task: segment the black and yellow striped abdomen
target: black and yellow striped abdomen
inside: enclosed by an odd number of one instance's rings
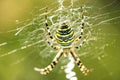
[[[71,29],[72,28],[67,25],[63,24],[60,28],[58,28],[56,32],[56,36],[57,42],[63,46],[70,46],[74,40],[74,31]]]

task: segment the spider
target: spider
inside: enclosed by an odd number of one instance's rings
[[[78,48],[82,47],[82,46],[85,42],[88,37],[88,36],[86,37],[80,45],[81,46],[75,46],[74,43],[76,43],[81,40],[84,30],[84,24],[85,26],[84,20],[84,16],[82,16],[82,19],[83,21],[80,26],[81,26],[80,35],[80,36],[76,38],[74,33],[76,32],[70,27],[70,26],[65,23],[63,23],[60,25],[61,26],[57,28],[55,35],[55,37],[53,37],[50,31],[48,23],[47,14],[48,16],[47,12],[47,10],[46,8],[45,21],[46,19],[45,24],[49,37],[49,39],[50,39],[54,42],[60,44],[60,46],[54,46],[53,43],[52,44],[49,40],[48,43],[49,44],[51,48],[59,50],[59,51],[55,57],[54,58],[50,65],[49,65],[46,67],[42,69],[35,68],[35,70],[40,72],[41,74],[45,75],[51,72],[58,62],[60,58],[63,54],[68,55],[69,52],[73,57],[76,63],[80,69],[81,72],[85,75],[87,75],[90,70],[85,67],[78,56],[75,52],[74,49],[78,49]]]

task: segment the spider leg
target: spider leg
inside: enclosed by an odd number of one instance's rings
[[[88,34],[85,38],[80,44],[79,46],[74,45],[73,48],[79,49],[79,48],[83,46],[83,44],[85,44],[90,36],[90,34]],[[75,40],[74,42],[76,42]]]
[[[75,50],[71,49],[70,52],[74,58],[76,62],[76,63],[80,69],[83,74],[85,75],[89,74],[87,73],[90,72],[90,70],[85,67],[78,56],[74,51]]]
[[[54,49],[59,49],[59,47],[58,46],[54,46],[53,43],[54,42],[56,42],[56,40],[52,35],[49,28],[48,21],[48,17],[47,19],[48,13],[47,9],[48,11],[48,7],[46,8],[45,17],[45,24],[49,38],[53,41],[51,43],[48,38],[47,41],[51,48],[52,47]]]
[[[81,28],[80,31],[80,36],[79,36],[75,39],[75,43],[76,42],[80,41],[83,37],[85,28],[87,25],[89,28],[90,24],[87,22],[86,21],[86,16],[84,15],[86,12],[81,5],[81,9],[80,13],[81,11],[80,15],[82,15],[80,17],[81,21],[79,22],[81,22],[79,27]]]
[[[84,34],[84,30],[85,26],[89,26],[91,25],[86,22],[85,21],[85,16],[83,15],[85,11],[84,12],[83,7],[80,8],[82,9],[81,16],[81,23],[80,27],[81,25],[80,36],[77,37],[74,41],[74,43],[76,43],[82,39]],[[80,44],[79,46],[72,46],[77,49],[83,46],[83,44],[85,44],[87,40],[90,36],[89,32],[91,31],[88,31],[88,33],[85,38]]]
[[[49,8],[46,8],[45,17],[45,25],[50,39],[53,39],[53,36],[51,34],[48,23],[48,17],[47,19],[48,13],[47,9]]]
[[[57,50],[61,48],[58,46],[54,46],[52,42],[48,41],[47,41],[51,48],[56,49]]]
[[[63,53],[63,52],[62,48],[57,54],[50,65],[49,65],[43,69],[35,68],[35,70],[39,72],[44,75],[45,75],[51,72],[58,62]]]
[[[76,41],[79,41],[82,37],[84,32],[85,22],[85,16],[83,15],[84,13],[83,7],[81,5],[81,11],[80,15],[82,16],[80,16],[81,22],[80,20],[81,23],[79,27],[81,28],[80,31],[80,35],[77,39],[76,37]]]

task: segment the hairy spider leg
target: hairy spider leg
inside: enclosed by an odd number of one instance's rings
[[[84,11],[82,7],[81,6],[81,10],[82,10],[80,14],[81,16],[80,15],[81,22],[80,26],[77,26],[81,28],[80,31],[80,36],[75,39],[76,42],[78,42],[82,37],[84,33],[85,21],[85,16],[83,15]]]
[[[86,75],[91,71],[85,67],[78,56],[74,51],[75,50],[71,49],[70,52],[74,58],[76,62],[76,63],[80,69],[81,72],[85,75]]]
[[[89,26],[89,24],[85,24],[85,16],[82,14],[84,14],[84,10],[82,6],[81,7],[81,11],[82,9],[81,14],[81,20],[82,18],[81,22],[81,26],[80,24],[81,29],[80,32],[80,36],[76,38],[74,42],[76,43],[82,39],[84,32],[85,25]],[[87,35],[85,39],[81,42],[79,46],[74,46],[74,48],[79,49],[81,47],[82,47],[83,44],[85,44],[90,35]]]
[[[87,35],[84,40],[80,43],[81,44],[77,46],[75,45],[72,47],[78,49],[84,45],[82,44],[85,44],[90,36],[91,35]],[[75,40],[75,42],[76,42],[76,41]]]
[[[56,42],[56,40],[52,35],[49,28],[48,21],[48,17],[47,19],[48,13],[47,9],[48,11],[48,7],[46,8],[45,17],[45,25],[50,39],[54,42]],[[47,41],[51,48],[52,47],[54,49],[59,49],[61,47],[57,46],[54,46],[52,42],[50,42],[47,38]]]
[[[80,36],[77,38],[76,38],[74,42],[76,43],[77,42],[81,40],[83,36],[84,32],[84,30],[85,26],[89,26],[90,28],[90,24],[86,23],[85,20],[85,16],[83,15],[85,11],[84,10],[82,6],[81,7],[81,11],[82,9],[81,16],[81,20],[82,18],[81,23],[80,27],[81,25]],[[85,39],[81,42],[79,46],[72,46],[77,49],[78,49],[84,45],[82,44],[85,44],[87,40],[90,36],[90,34],[86,35]]]
[[[51,72],[58,62],[63,53],[63,52],[62,48],[57,54],[50,65],[49,65],[43,69],[36,69],[35,67],[35,70],[39,72],[44,75],[45,75]]]

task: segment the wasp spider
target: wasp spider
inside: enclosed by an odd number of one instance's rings
[[[74,32],[74,30],[69,26],[65,23],[62,23],[59,28],[57,28],[55,35],[55,37],[53,37],[50,31],[48,23],[47,14],[47,10],[46,13],[45,17],[46,21],[45,24],[49,37],[52,41],[61,45],[60,47],[58,46],[54,46],[53,43],[52,44],[49,40],[48,43],[51,47],[55,49],[59,49],[59,51],[53,60],[50,65],[49,65],[43,69],[41,69],[35,68],[35,70],[40,72],[40,73],[45,75],[49,73],[51,72],[49,71],[53,71],[52,70],[56,65],[58,62],[60,58],[63,54],[67,55],[69,53],[72,55],[76,63],[80,69],[81,72],[85,75],[87,75],[88,71],[89,72],[91,71],[85,67],[78,56],[75,52],[74,49],[81,47],[85,42],[88,37],[88,36],[86,37],[80,45],[81,46],[75,46],[74,43],[77,43],[82,37],[84,30],[84,21],[82,22],[80,26],[81,26],[80,35],[80,36],[76,38]],[[84,16],[82,16],[82,20],[84,20]]]

